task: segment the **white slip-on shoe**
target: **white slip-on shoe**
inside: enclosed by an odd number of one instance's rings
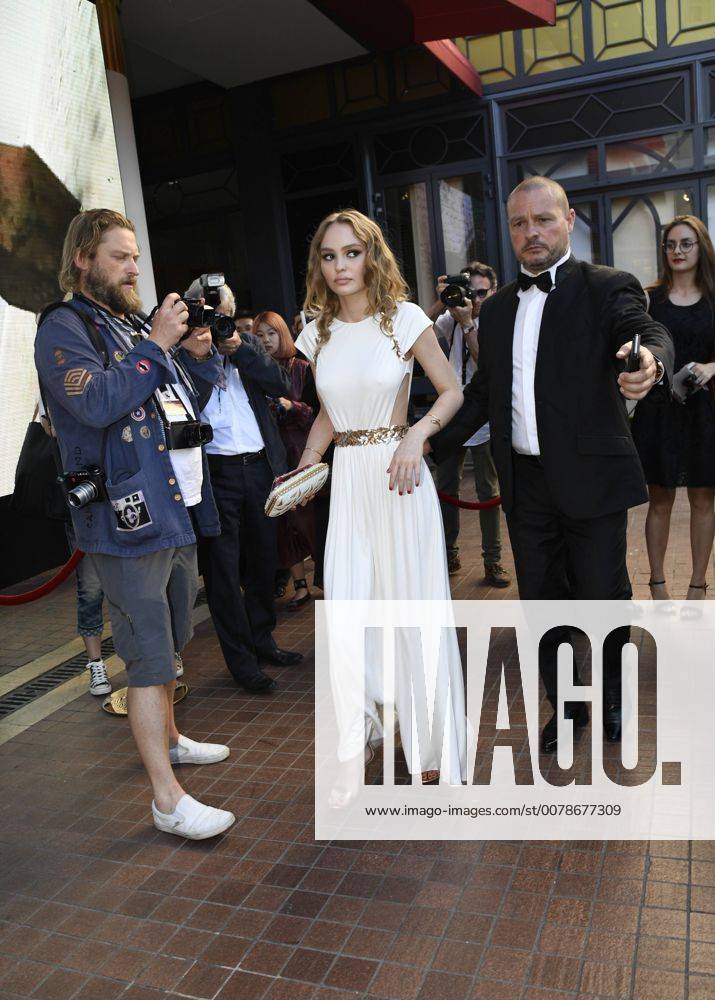
[[[152,801],[152,812],[155,827],[161,831],[194,840],[203,840],[222,834],[234,824],[235,816],[230,812],[202,804],[186,793],[178,802],[172,814],[166,814],[159,811]]]
[[[179,734],[177,747],[170,747],[169,753],[171,765],[184,764],[210,764],[224,760],[229,756],[230,748],[224,745],[196,742],[185,736]]]
[[[100,696],[112,693],[112,687],[107,673],[106,666],[103,659],[88,661],[87,668],[90,674],[89,689],[90,694],[94,696]]]

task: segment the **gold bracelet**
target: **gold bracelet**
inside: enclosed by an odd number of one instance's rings
[[[322,453],[311,447],[305,445],[304,450],[305,451],[310,451],[317,455],[318,455],[318,457],[322,459],[323,455]]]
[[[441,420],[437,417],[433,415],[432,414],[429,418],[430,422],[435,423],[441,431],[442,427],[442,423]]]

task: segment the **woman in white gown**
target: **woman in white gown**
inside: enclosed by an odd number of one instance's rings
[[[324,566],[325,595],[328,600],[450,600],[450,591],[440,507],[433,482],[422,456],[425,440],[450,420],[462,404],[462,392],[424,311],[406,300],[408,290],[379,226],[355,209],[333,213],[321,222],[310,245],[305,312],[318,317],[307,325],[295,344],[312,364],[321,408],[309,435],[299,468],[319,462],[331,441],[335,442],[329,520]],[[395,704],[408,770],[432,781],[442,768],[441,781],[460,784],[465,776],[466,741],[464,691],[459,650],[454,629],[443,632],[436,677],[443,677],[435,703],[444,719],[443,745],[416,747],[410,677],[421,654],[404,629],[396,644]],[[370,732],[379,731],[380,671],[369,658],[379,656],[379,647],[368,647],[365,711],[350,725],[342,725],[338,753],[340,762],[358,761],[362,770],[363,751]],[[439,395],[429,412],[409,429],[405,426],[413,361],[416,357]],[[343,791],[346,802],[351,796],[346,784]],[[333,677],[333,690],[341,679]]]

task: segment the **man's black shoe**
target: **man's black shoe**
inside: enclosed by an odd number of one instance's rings
[[[621,704],[613,702],[612,703],[604,702],[603,713],[603,718],[604,734],[607,741],[612,742],[617,742],[621,741],[622,723]]]
[[[303,654],[298,652],[286,650],[276,647],[263,651],[259,650],[255,651],[259,661],[275,666],[283,667],[294,666],[302,662],[303,658]]]
[[[557,715],[555,711],[553,715],[545,725],[541,735],[541,753],[556,753],[558,746]],[[589,716],[588,709],[581,704],[575,712],[571,713],[567,711],[565,714],[565,718],[571,718],[573,722],[574,736],[577,729],[586,726],[589,721]]]
[[[267,694],[277,688],[277,681],[259,670],[256,674],[247,679],[241,679],[235,678],[238,685],[244,688],[247,692],[257,694]]]

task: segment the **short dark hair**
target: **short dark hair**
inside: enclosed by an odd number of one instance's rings
[[[234,320],[245,319],[249,319],[253,320],[255,314],[253,310],[242,308],[240,309],[236,309],[234,315]]]
[[[496,289],[498,284],[498,278],[495,269],[489,265],[476,260],[472,260],[462,270],[469,272],[470,276],[477,275],[489,279],[491,289]]]

